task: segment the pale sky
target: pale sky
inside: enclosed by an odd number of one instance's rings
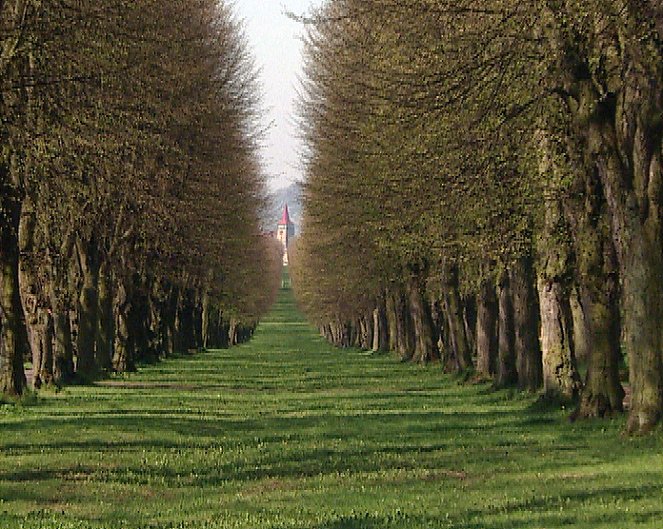
[[[245,21],[245,28],[251,50],[261,71],[263,105],[267,110],[265,118],[265,125],[272,124],[265,139],[263,154],[264,169],[269,178],[270,189],[278,189],[302,178],[299,159],[300,147],[295,121],[298,78],[302,73],[301,37],[304,31],[301,24],[288,18],[284,13],[288,11],[298,14],[306,14],[311,6],[320,6],[323,0],[234,0],[236,14]]]

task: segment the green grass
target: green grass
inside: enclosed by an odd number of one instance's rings
[[[275,528],[330,529],[419,528],[496,529],[577,527],[590,528],[663,527],[663,434],[631,439],[620,435],[624,420],[567,423],[564,409],[539,410],[531,396],[510,392],[494,392],[484,385],[463,386],[440,374],[438,366],[420,367],[399,363],[390,356],[333,350],[296,314],[289,291],[282,291],[280,300],[251,343],[238,348],[173,359],[97,385],[41,393],[31,405],[0,404],[0,528],[86,529],[101,528]]]

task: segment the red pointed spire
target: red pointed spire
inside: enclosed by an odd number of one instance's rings
[[[290,224],[290,220],[287,203],[286,203],[284,207],[283,213],[280,221],[279,224],[285,225]]]

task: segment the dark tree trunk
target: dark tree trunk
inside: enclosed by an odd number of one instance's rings
[[[109,371],[113,370],[114,342],[115,335],[114,326],[112,280],[111,272],[108,263],[104,261],[99,268],[98,283],[97,310],[98,315],[95,342],[95,351],[96,363],[99,368],[105,371]]]
[[[388,337],[389,328],[387,318],[387,313],[384,299],[380,299],[378,302],[378,306],[373,312],[373,342],[372,347],[373,351],[387,351],[389,347],[389,335]]]
[[[626,167],[621,160],[613,125],[597,119],[590,130],[590,144],[596,160],[611,217],[612,231],[618,260],[621,283],[621,305],[624,345],[629,358],[629,371],[632,399],[627,428],[630,433],[646,433],[661,420],[663,412],[663,284],[660,277],[663,266],[663,255],[661,217],[662,174],[660,133],[651,138],[652,131],[642,130],[646,123],[631,115],[632,122],[627,124],[637,128],[632,146],[633,168]],[[646,145],[657,137],[657,145]],[[625,108],[624,115],[632,109]]]
[[[98,319],[98,293],[99,263],[96,245],[93,238],[87,241],[78,240],[76,245],[80,269],[82,277],[82,283],[78,300],[78,324],[77,347],[77,358],[76,369],[77,373],[85,378],[92,378],[98,375],[99,367],[96,362],[96,355],[95,350]]]
[[[32,361],[32,385],[36,390],[45,384],[53,383],[53,328],[48,293],[44,287],[45,263],[38,258],[39,252],[35,242],[36,234],[36,212],[30,199],[24,199],[19,229],[19,248],[20,252],[19,267],[19,286]]]
[[[534,285],[534,275],[531,257],[521,257],[512,267],[510,271],[510,280],[512,295],[514,334],[514,346],[516,358],[516,368],[518,376],[518,386],[522,389],[537,391],[542,386],[542,364],[541,351],[537,332],[539,327],[537,298]]]
[[[24,341],[26,334],[22,317],[22,307],[19,290],[19,265],[18,234],[21,211],[21,202],[16,188],[9,184],[9,164],[0,158],[0,302],[0,394],[13,395],[21,395],[26,385],[26,379],[23,364],[23,352],[29,347]]]
[[[113,366],[114,370],[121,373],[135,371],[136,367],[136,358],[134,341],[131,332],[131,325],[130,321],[131,309],[131,280],[125,276],[117,277],[116,287],[114,290],[113,311],[114,321],[114,347]]]
[[[471,358],[476,353],[477,347],[476,326],[477,312],[476,301],[473,296],[465,296],[462,300],[463,320],[465,333]]]
[[[71,333],[70,318],[68,311],[60,307],[54,308],[53,323],[54,328],[53,371],[53,376],[55,384],[61,384],[66,383],[72,380],[74,376],[74,363],[73,346]]]
[[[414,276],[409,278],[407,290],[408,290],[409,312],[412,322],[415,344],[413,357],[412,358],[415,362],[423,364],[439,359],[439,354],[433,339],[433,332],[429,304],[426,300],[423,290],[420,277]]]
[[[396,302],[394,294],[391,292],[387,292],[385,298],[385,307],[388,329],[388,339],[389,337],[388,347],[389,351],[397,352],[398,348],[398,332],[396,308]]]
[[[411,360],[413,358],[415,345],[414,334],[411,329],[412,326],[405,297],[401,289],[394,289],[389,296],[391,307],[391,317],[393,321],[390,322],[390,337],[393,331],[394,341],[394,350],[403,361]]]
[[[484,281],[477,297],[477,322],[476,326],[477,348],[477,373],[483,377],[490,377],[496,373],[498,350],[498,331],[497,327],[498,313],[498,307],[494,285],[489,281]]]
[[[49,254],[49,298],[52,311],[54,335],[53,352],[53,376],[55,384],[62,384],[72,381],[74,377],[74,349],[72,339],[69,296],[68,281],[68,270],[64,263],[71,257],[71,244],[64,243],[61,249],[61,255],[56,257]]]
[[[210,347],[212,330],[214,326],[212,313],[213,309],[209,294],[206,290],[202,297],[201,305],[202,309],[201,316],[201,326],[202,342],[201,342],[203,350],[206,350]]]
[[[600,417],[610,416],[623,410],[624,391],[619,379],[619,372],[621,336],[619,316],[619,289],[616,257],[610,234],[609,219],[597,172],[590,169],[584,172],[573,195],[583,197],[578,201],[567,200],[567,216],[573,228],[577,264],[576,268],[578,285],[573,292],[574,299],[572,303],[576,352],[580,349],[584,350],[582,356],[587,365],[587,373],[578,408],[573,418]]]
[[[569,295],[569,301],[571,309],[573,324],[573,339],[577,364],[587,364],[591,347],[591,340],[587,332],[588,330],[585,324],[585,317],[583,308],[580,299],[579,287],[574,286]],[[618,300],[615,305],[618,306]]]
[[[604,417],[623,411],[624,391],[619,379],[619,365],[621,356],[620,347],[620,334],[617,298],[617,289],[615,283],[610,288],[614,294],[609,302],[599,294],[607,286],[595,284],[595,288],[582,287],[582,307],[585,314],[584,322],[591,345],[588,360],[586,379],[576,416],[581,418]],[[601,281],[600,276],[589,280],[596,281]]]
[[[459,292],[458,274],[458,270],[456,266],[450,266],[445,269],[444,285],[443,289],[444,295],[444,312],[447,320],[449,336],[449,345],[452,351],[453,363],[453,371],[458,373],[473,368],[472,359],[472,352],[466,336],[462,302]]]
[[[495,385],[501,388],[511,386],[516,384],[518,380],[518,375],[516,369],[516,359],[514,345],[514,329],[512,299],[509,276],[505,271],[501,275],[498,286],[498,361]]]

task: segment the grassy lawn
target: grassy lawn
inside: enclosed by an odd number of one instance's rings
[[[496,529],[577,527],[590,528],[663,527],[663,434],[633,439],[620,436],[623,420],[568,424],[565,410],[536,410],[533,397],[507,391],[493,392],[485,385],[463,386],[440,374],[438,366],[424,368],[396,362],[391,356],[330,349],[296,312],[286,290],[250,345],[170,360],[94,386],[68,388],[58,393],[42,393],[32,405],[0,406],[0,528],[123,528],[305,528],[309,529],[418,528]]]

